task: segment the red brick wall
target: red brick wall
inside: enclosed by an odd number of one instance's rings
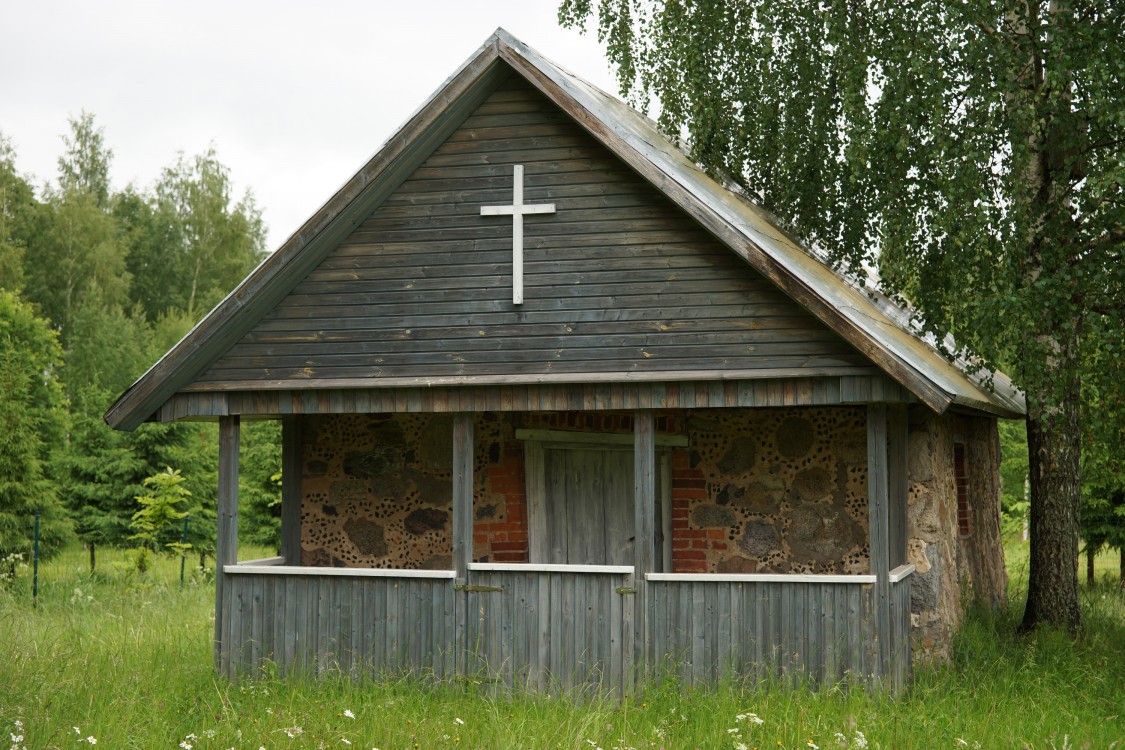
[[[672,573],[698,573],[711,572],[709,551],[724,551],[728,548],[727,533],[722,529],[691,529],[689,514],[692,502],[709,500],[706,482],[702,471],[691,466],[690,450],[679,449],[672,452],[671,459],[672,543]]]
[[[479,560],[485,556],[492,562],[528,562],[528,535],[523,444],[513,439],[506,439],[499,443],[501,453],[499,462],[489,463],[478,480],[483,482],[483,486],[477,488],[478,497],[481,491],[502,503],[501,518],[478,518],[474,520],[474,558]]]

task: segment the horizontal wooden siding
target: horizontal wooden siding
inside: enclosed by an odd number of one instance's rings
[[[618,160],[527,83],[511,81],[495,92],[380,206],[247,335],[197,380],[201,383],[235,383],[261,380],[469,376],[705,370],[836,370],[871,366],[866,358],[786,296]],[[525,303],[511,303],[512,218],[480,215],[481,206],[511,204],[514,164],[525,165],[525,202],[556,204],[556,213],[525,217]]]

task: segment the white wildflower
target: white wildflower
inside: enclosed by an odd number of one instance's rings
[[[93,736],[91,735],[86,737],[85,741],[90,744],[93,745],[97,744],[97,739]]]
[[[214,738],[216,735],[216,730],[212,729],[208,729],[203,731],[203,736],[207,738]]]
[[[81,736],[80,728],[76,726],[72,728],[75,734]]]
[[[287,735],[291,739],[303,734],[303,729],[300,727],[290,727],[283,730]]]
[[[464,725],[465,722],[461,719],[459,717],[455,717],[453,721],[457,725]]]
[[[740,729],[736,727],[735,728],[731,728],[726,730],[728,734],[737,735],[741,734],[740,733]]]
[[[740,742],[735,745],[735,750],[749,750],[749,747],[744,743]]]
[[[811,738],[807,740],[806,745],[813,750],[819,750],[819,746],[815,744]]]
[[[341,742],[346,745],[350,745],[352,744],[349,740],[345,738],[341,738]]]
[[[861,750],[868,748],[868,742],[865,736],[862,732],[857,730],[853,739],[853,745]]]
[[[179,747],[185,750],[192,750],[193,746],[186,739],[179,744]]]
[[[345,709],[343,712],[344,716],[351,719],[355,719],[356,715],[349,709]]]
[[[968,742],[961,738],[956,738],[955,743],[961,746],[968,747]]]

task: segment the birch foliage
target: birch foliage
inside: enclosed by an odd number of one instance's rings
[[[657,113],[663,130],[686,141],[693,157],[709,171],[734,178],[808,243],[824,250],[842,269],[859,274],[865,266],[878,269],[884,290],[912,304],[926,330],[955,341],[1012,375],[1027,395],[1032,507],[1031,579],[1025,627],[1045,621],[1075,629],[1080,624],[1076,583],[1082,342],[1122,328],[1125,222],[1125,4],[1117,0],[963,0],[823,0],[818,3],[787,0],[564,0],[558,13],[564,26],[592,24],[616,67],[623,95]],[[1120,370],[1120,350],[1112,350],[1109,366]]]

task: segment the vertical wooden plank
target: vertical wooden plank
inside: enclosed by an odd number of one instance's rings
[[[456,585],[463,586],[468,583],[468,565],[472,560],[473,538],[473,473],[474,451],[474,422],[472,413],[458,412],[454,417],[453,433],[452,522],[452,553]],[[461,595],[455,609],[455,627],[454,650],[458,672],[465,664],[467,603],[467,597]]]
[[[564,673],[565,627],[556,627],[562,624],[561,616],[562,608],[562,573],[548,573],[550,594],[549,613],[550,611],[548,627],[552,629],[552,641],[549,653],[549,685],[562,680]]]
[[[569,463],[569,451],[550,449],[543,452],[545,471],[550,477],[550,485],[545,494],[553,500],[546,506],[546,538],[547,562],[560,564],[572,562],[568,543],[567,524],[569,497],[567,482],[571,475]],[[585,562],[577,559],[573,562]]]
[[[526,495],[528,509],[529,555],[529,563],[541,564],[549,561],[547,530],[547,522],[544,454],[542,443],[536,440],[528,440],[524,444]]]
[[[877,649],[877,656],[874,673],[878,678],[886,675],[890,665],[889,538],[888,504],[889,478],[888,471],[887,408],[885,404],[869,404],[867,408],[867,438],[869,517],[871,560],[872,571],[876,577],[873,605],[874,609],[874,633]]]
[[[227,576],[223,571],[223,566],[237,563],[238,482],[240,433],[239,416],[220,417],[219,434],[219,454],[217,504],[216,579],[216,609],[214,653],[215,668],[220,669],[221,651],[235,644],[224,643],[222,625],[224,621],[223,598],[224,589],[227,584]]]
[[[592,629],[588,627],[592,614],[589,607],[587,596],[587,582],[598,576],[577,574],[570,577],[574,592],[573,605],[574,609],[572,617],[568,622],[572,622],[575,640],[575,659],[572,668],[572,684],[577,686],[586,683],[590,673],[588,666],[588,661],[590,657],[589,639]]]
[[[256,673],[261,666],[265,611],[263,605],[264,591],[266,580],[265,576],[255,575],[249,577],[253,580],[250,595],[250,615],[249,620],[250,626],[246,629],[249,642],[249,649],[248,662],[246,671],[250,674]]]
[[[500,585],[502,592],[485,594],[491,601],[494,616],[490,626],[494,637],[499,641],[498,662],[492,666],[499,673],[500,683],[509,689],[513,687],[517,668],[518,653],[514,648],[515,633],[514,629],[515,607],[516,598],[520,595],[523,576],[516,574],[493,574],[494,579],[504,578],[504,583]],[[494,580],[490,582],[495,586],[498,582]]]
[[[283,615],[280,622],[281,632],[277,637],[280,651],[280,667],[281,674],[288,676],[295,673],[295,666],[296,646],[299,635],[296,629],[296,610],[294,603],[297,582],[295,576],[282,576],[279,588],[279,597],[282,601]]]
[[[822,584],[820,588],[818,639],[820,655],[821,686],[829,686],[837,681],[835,660],[836,652],[834,620],[835,592],[836,584]]]
[[[862,621],[862,611],[859,604],[862,586],[847,586],[842,599],[838,601],[838,610],[843,610],[843,616],[838,620],[845,624],[846,632],[843,641],[845,647],[842,656],[843,669],[853,675],[851,679],[860,678],[860,669],[862,662],[863,639],[861,633],[868,625]]]
[[[558,576],[561,588],[560,609],[556,620],[562,627],[562,647],[563,659],[560,673],[558,677],[564,687],[571,687],[575,685],[575,675],[579,650],[574,625],[576,613],[575,606],[575,581],[576,575],[564,573]]]
[[[887,511],[889,535],[888,546],[888,570],[906,563],[907,547],[907,505],[909,481],[908,476],[908,430],[907,407],[903,404],[895,404],[888,407],[887,414],[888,468],[888,507]]]
[[[377,675],[385,669],[386,605],[386,590],[385,581],[378,579],[372,579],[369,583],[368,595],[369,603],[367,615],[368,619],[367,657],[372,670]]]
[[[634,431],[634,535],[634,628],[633,661],[635,669],[644,679],[647,675],[648,609],[646,575],[654,570],[656,464],[654,419],[651,411],[644,410],[633,413]]]
[[[608,687],[618,693],[619,697],[623,697],[626,683],[631,677],[628,667],[629,659],[624,658],[625,650],[622,635],[625,628],[632,625],[631,617],[627,617],[624,609],[632,597],[620,594],[616,590],[619,578],[615,577],[607,577],[609,609],[609,638],[607,658]]]
[[[301,451],[301,427],[303,422],[301,417],[290,415],[282,418],[282,492],[281,515],[281,540],[280,555],[284,558],[287,565],[300,565],[301,476],[302,472]]]
[[[604,548],[603,556],[606,564],[617,565],[628,565],[633,562],[634,530],[635,517],[633,485],[634,473],[632,452],[616,450],[608,451],[596,451],[601,454],[602,462],[601,480],[604,488],[602,495],[605,501],[602,505],[604,526],[596,531]]]
[[[550,604],[550,573],[536,573],[537,600],[535,625],[538,635],[535,662],[535,685],[539,693],[544,693],[549,685],[550,664],[552,645],[552,631],[551,624],[553,620]]]
[[[326,667],[326,655],[328,651],[329,629],[329,616],[330,604],[328,600],[330,595],[329,582],[327,577],[316,576],[315,581],[314,605],[316,634],[315,643],[315,672],[318,676],[324,674]]]

